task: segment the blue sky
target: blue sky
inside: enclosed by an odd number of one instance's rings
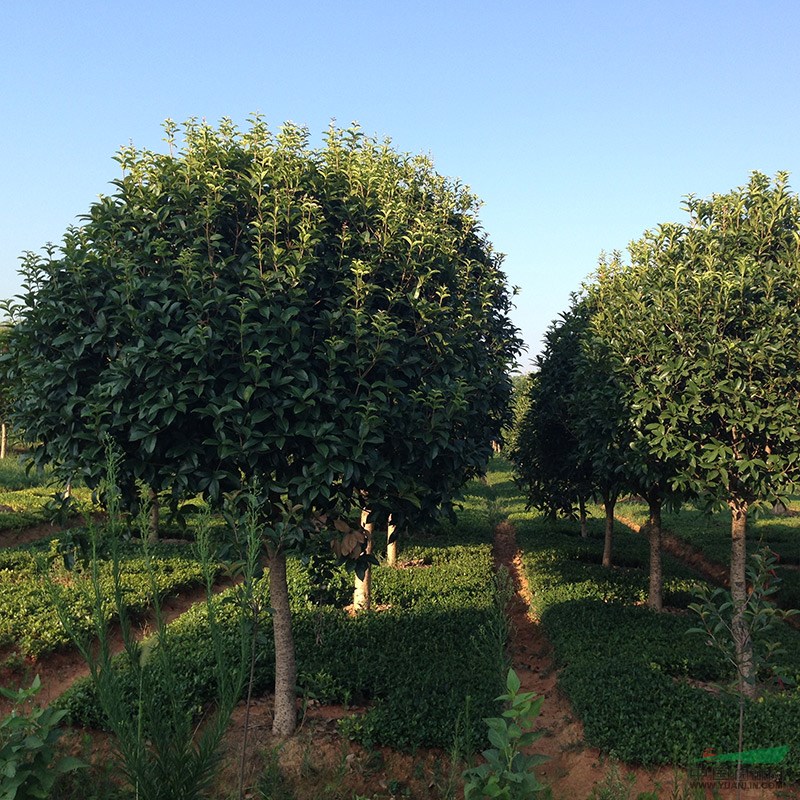
[[[4,3],[0,16],[0,299],[19,292],[18,257],[59,237],[119,173],[112,157],[121,144],[160,148],[163,119],[196,116],[214,122],[226,115],[243,124],[249,112],[260,111],[275,128],[287,119],[321,133],[333,117],[342,126],[357,120],[368,133],[391,137],[398,150],[431,153],[440,172],[464,180],[483,200],[482,221],[496,248],[505,254],[509,283],[521,287],[515,318],[530,349],[523,364],[539,349],[542,333],[595,266],[600,251],[619,249],[657,223],[681,218],[680,201],[687,192],[704,196],[743,184],[751,171],[789,171],[800,188],[800,47],[800,3],[786,1],[600,2],[488,2],[355,0],[274,2],[28,2]]]

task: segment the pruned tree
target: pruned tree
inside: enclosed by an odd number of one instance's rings
[[[572,514],[577,503],[580,509],[582,535],[586,536],[585,503],[594,491],[589,465],[582,459],[579,451],[572,395],[581,352],[581,338],[584,327],[583,317],[573,307],[549,327],[546,333],[543,352],[537,357],[534,370],[520,388],[521,396],[516,399],[515,421],[508,452],[518,480],[525,490],[529,505],[549,514]]]
[[[608,344],[630,380],[631,418],[637,442],[656,463],[671,463],[673,474],[669,482],[674,490],[703,498],[709,507],[727,506],[731,513],[731,550],[730,583],[735,609],[733,624],[738,663],[751,695],[756,691],[752,647],[742,615],[747,598],[746,567],[746,535],[748,511],[757,500],[775,500],[792,488],[800,476],[800,200],[790,189],[786,173],[779,173],[774,180],[755,172],[746,186],[703,200],[690,195],[684,205],[690,216],[689,224],[667,224],[650,231],[630,246],[630,265],[611,275],[604,290],[614,318],[607,321]]]
[[[659,612],[663,607],[662,533],[662,510],[666,504],[675,507],[690,496],[686,493],[680,494],[673,489],[672,482],[678,469],[673,460],[652,454],[648,446],[645,433],[650,420],[645,420],[633,410],[640,407],[640,396],[631,362],[620,358],[620,347],[631,332],[626,326],[627,314],[631,300],[625,282],[627,275],[619,253],[614,252],[610,258],[603,255],[593,281],[587,288],[594,308],[591,323],[593,335],[602,343],[606,368],[612,371],[630,429],[630,449],[627,455],[626,472],[629,489],[644,498],[648,505],[648,521],[642,532],[647,532],[649,543],[649,574],[648,607]]]
[[[437,174],[428,158],[404,156],[356,129],[329,129],[323,147],[311,148],[307,130],[288,124],[275,136],[258,117],[242,133],[227,119],[217,129],[204,123],[166,124],[168,154],[123,147],[117,158],[123,170],[112,195],[92,205],[81,226],[68,231],[60,248],[28,255],[23,268],[25,283],[13,336],[16,416],[35,443],[34,460],[83,477],[91,487],[100,481],[104,437],[113,439],[121,453],[120,479],[130,499],[138,483],[177,499],[200,491],[214,504],[226,493],[257,487],[269,566],[276,667],[274,732],[286,735],[294,730],[296,672],[286,578],[286,556],[320,534],[325,520],[356,527],[363,508],[401,510],[448,503],[457,482],[483,466],[507,415],[510,369],[520,342],[508,316],[510,300],[501,269],[477,223],[477,199],[461,186]],[[451,476],[426,485],[448,463],[458,465]]]

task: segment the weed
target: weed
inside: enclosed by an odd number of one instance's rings
[[[260,800],[295,800],[295,795],[280,766],[280,748],[275,748],[269,752],[265,759],[266,763],[264,770],[258,782],[257,790]]]
[[[13,702],[12,712],[0,721],[0,800],[31,800],[50,796],[50,792],[58,777],[85,766],[81,761],[72,757],[57,758],[56,743],[61,734],[58,725],[66,712],[48,708],[43,709],[33,705],[33,701],[41,686],[38,674],[28,689],[11,690],[0,687],[0,694]]]
[[[482,752],[486,763],[465,771],[463,775],[465,783],[465,800],[479,800],[484,797],[499,798],[503,800],[526,800],[535,794],[546,791],[547,787],[538,780],[533,772],[533,767],[545,761],[547,757],[540,755],[528,755],[522,751],[541,737],[542,733],[531,729],[541,710],[544,697],[535,698],[534,693],[520,693],[520,681],[513,669],[509,669],[506,681],[507,692],[496,699],[508,704],[501,717],[486,718],[489,741],[495,746]]]

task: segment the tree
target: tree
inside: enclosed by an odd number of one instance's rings
[[[754,172],[747,186],[704,200],[689,196],[684,206],[690,215],[689,224],[667,224],[654,229],[630,246],[630,266],[615,272],[606,287],[606,297],[618,294],[612,319],[618,333],[607,336],[609,346],[631,381],[631,419],[637,441],[656,462],[673,464],[672,489],[703,498],[710,507],[728,506],[732,514],[730,582],[735,611],[732,622],[739,670],[751,695],[755,690],[752,645],[743,616],[747,597],[746,570],[746,531],[748,511],[756,501],[775,499],[795,485],[800,474],[800,203],[789,187],[787,174],[779,172],[774,181]]]
[[[37,445],[33,458],[98,485],[104,439],[111,436],[121,453],[120,482],[131,499],[139,483],[177,499],[200,491],[214,504],[227,492],[257,491],[264,521],[276,657],[275,733],[289,734],[295,726],[295,662],[286,581],[286,557],[336,520],[357,526],[362,509],[424,508],[426,503],[448,503],[456,480],[483,466],[507,415],[510,369],[520,343],[508,317],[510,300],[499,261],[477,225],[477,199],[461,186],[437,174],[428,158],[403,156],[355,129],[330,129],[321,148],[311,148],[307,130],[287,124],[274,136],[259,117],[242,133],[227,119],[217,129],[190,120],[182,128],[167,122],[168,154],[126,147],[116,156],[124,171],[112,195],[94,203],[81,226],[68,231],[60,248],[28,255],[23,268],[25,283],[14,331],[17,418]],[[459,468],[429,489],[424,485],[443,464],[442,453]]]
[[[625,322],[631,298],[625,282],[625,269],[617,252],[610,259],[602,255],[593,283],[586,287],[595,309],[591,321],[592,332],[602,343],[606,367],[612,369],[627,421],[630,426],[630,449],[627,455],[626,473],[630,489],[643,497],[648,504],[649,515],[645,528],[649,541],[649,579],[648,606],[655,611],[661,611],[663,606],[662,535],[662,511],[665,503],[675,505],[687,498],[686,494],[682,497],[672,489],[671,480],[676,474],[677,468],[672,459],[654,455],[647,446],[644,432],[651,421],[635,414],[631,410],[642,406],[630,361],[623,363],[618,356],[620,346],[627,336],[637,333],[626,327]]]
[[[585,503],[593,490],[589,467],[580,457],[571,400],[571,388],[580,351],[579,339],[582,322],[572,314],[566,313],[546,331],[544,352],[537,357],[535,370],[519,390],[523,396],[517,397],[515,426],[510,439],[509,456],[514,466],[518,481],[524,486],[530,505],[550,514],[572,514],[576,503],[580,504],[582,536],[586,536]]]
[[[627,438],[626,418],[614,377],[609,373],[604,352],[592,337],[589,326],[593,309],[587,298],[573,296],[571,307],[547,330],[544,350],[537,360],[537,370],[530,380],[527,399],[517,423],[510,455],[520,482],[525,486],[530,504],[550,513],[572,513],[577,503],[580,511],[582,534],[586,536],[585,503],[591,496],[599,496],[604,504],[606,517],[603,565],[611,566],[615,501],[626,480],[625,465]]]

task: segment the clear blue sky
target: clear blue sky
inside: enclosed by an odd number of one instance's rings
[[[658,2],[599,0],[595,2],[428,0],[377,0],[214,2],[8,1],[0,12],[0,298],[19,292],[18,257],[59,237],[119,173],[112,156],[121,144],[160,148],[162,119],[195,116],[215,122],[223,115],[243,123],[250,112],[260,111],[275,128],[287,119],[321,133],[333,117],[342,125],[357,120],[368,133],[391,137],[398,150],[431,153],[440,172],[463,179],[485,202],[481,219],[496,248],[505,253],[509,282],[521,287],[515,318],[533,355],[549,322],[567,306],[569,295],[593,269],[601,250],[619,249],[657,223],[682,218],[681,196],[726,191],[745,182],[750,171],[788,170],[800,189],[800,4],[790,0]]]

